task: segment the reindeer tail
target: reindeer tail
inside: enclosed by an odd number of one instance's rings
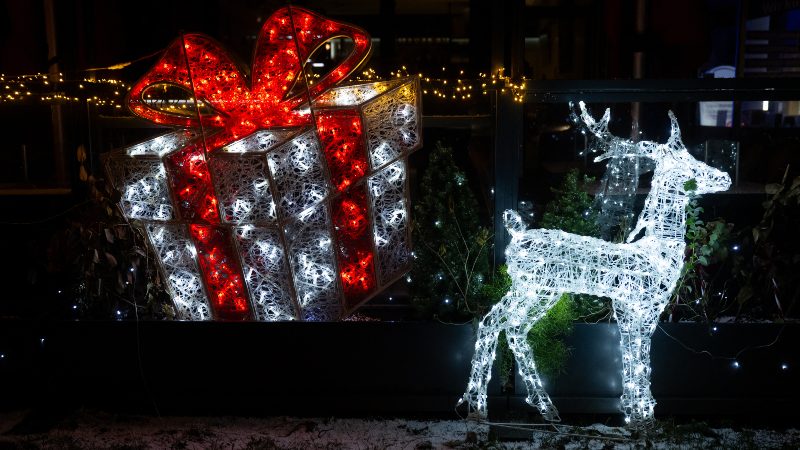
[[[519,234],[525,231],[526,227],[522,219],[517,212],[509,209],[503,213],[503,218],[505,226],[509,233],[513,235]]]

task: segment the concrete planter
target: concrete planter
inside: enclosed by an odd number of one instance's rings
[[[157,407],[162,414],[296,414],[301,415],[422,414],[450,415],[467,381],[475,339],[472,325],[456,326],[423,322],[293,323],[108,322],[34,322],[5,321],[0,324],[0,396],[7,407],[53,405],[98,407],[116,410],[151,412]],[[659,415],[685,414],[712,415],[746,414],[755,411],[798,416],[792,405],[800,399],[800,359],[797,348],[800,341],[800,325],[760,324],[719,324],[715,332],[703,324],[662,324],[654,336],[652,385]],[[562,414],[616,414],[620,391],[618,338],[616,324],[577,324],[568,342],[573,349],[564,374],[546,384]],[[536,414],[523,401],[522,382],[516,382],[517,392],[501,393],[496,375],[490,388],[490,415]],[[730,359],[718,359],[688,350],[685,346],[721,357],[738,355],[738,369]]]

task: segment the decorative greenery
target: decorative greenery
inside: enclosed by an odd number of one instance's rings
[[[504,332],[501,332],[498,338],[498,346],[496,350],[495,364],[500,374],[500,378],[503,382],[502,389],[509,389],[513,387],[511,383],[511,375],[513,372],[514,360],[514,356],[507,342]],[[508,273],[506,265],[501,265],[490,281],[483,286],[483,293],[489,303],[494,304],[500,301],[512,286],[512,281]]]
[[[595,296],[564,294],[547,314],[535,324],[528,335],[528,342],[533,350],[536,366],[543,376],[553,377],[562,372],[570,350],[563,340],[571,333],[574,322],[582,317],[601,315],[603,309],[607,307],[608,302]],[[538,226],[542,228],[559,229],[572,233],[598,237],[599,233],[592,197],[584,190],[584,185],[592,180],[586,177],[581,178],[577,170],[569,171],[559,187],[553,189],[554,198],[546,207]],[[501,335],[496,355],[501,377],[506,380],[511,374],[513,357],[505,339]],[[505,293],[511,283],[504,266],[494,279],[507,279]],[[500,289],[492,291],[498,301],[503,295],[496,296]],[[501,280],[499,287],[505,286]]]
[[[64,228],[52,236],[48,248],[48,271],[50,275],[63,281],[63,290],[70,300],[70,311],[75,317],[94,319],[121,319],[137,315],[133,308],[138,308],[138,318],[159,319],[175,316],[169,298],[161,283],[154,259],[149,255],[143,234],[124,219],[117,207],[120,195],[107,183],[94,177],[85,168],[86,153],[81,145],[76,153],[79,164],[79,178],[87,192],[88,201],[70,215]]]
[[[705,210],[699,206],[696,198],[692,198],[686,206],[686,257],[681,274],[666,311],[670,320],[678,320],[686,318],[711,321],[728,306],[725,288],[717,285],[723,281],[718,277],[725,272],[716,267],[727,262],[729,253],[729,244],[734,226],[721,218],[707,223],[700,219]],[[688,191],[696,191],[697,185],[693,179],[684,184],[684,189]]]
[[[415,201],[413,238],[416,246],[411,288],[414,303],[422,314],[446,320],[469,320],[483,315],[492,304],[484,293],[484,284],[491,276],[488,253],[492,236],[488,229],[481,224],[478,204],[468,184],[465,173],[459,169],[454,160],[451,148],[438,143],[430,153],[428,166],[421,179],[419,199]]]
[[[575,296],[568,294],[563,294],[559,300],[531,330],[528,336],[528,342],[533,351],[536,365],[542,375],[548,377],[554,377],[563,372],[566,361],[571,351],[564,341],[572,332],[574,322],[578,317],[575,306],[576,302]]]
[[[578,169],[573,169],[567,173],[561,185],[557,188],[552,189],[555,197],[546,207],[538,226],[539,228],[557,229],[576,234],[595,237],[600,237],[601,231],[598,225],[597,214],[592,197],[587,193],[585,186],[594,180],[584,175],[581,179]],[[575,319],[592,320],[599,320],[610,313],[610,300],[588,295],[571,295],[573,301],[572,309],[575,313]]]
[[[723,315],[778,320],[797,317],[796,306],[800,297],[800,282],[795,274],[800,273],[800,240],[796,228],[800,220],[800,176],[788,183],[788,168],[782,182],[767,185],[766,192],[770,196],[762,205],[764,209],[763,217],[756,226],[734,229],[734,225],[722,219],[706,222],[700,219],[704,211],[694,199],[687,206],[687,255],[685,265],[668,310],[668,320],[698,320],[711,322]]]
[[[607,304],[598,297],[586,295],[564,294],[555,305],[532,329],[528,336],[528,341],[534,352],[536,365],[544,376],[554,376],[562,372],[570,349],[565,345],[564,340],[571,333],[573,323],[582,317],[597,315]],[[558,229],[575,234],[598,237],[601,233],[597,223],[597,213],[593,206],[593,200],[584,187],[593,180],[588,177],[581,177],[577,169],[567,172],[559,187],[552,189],[555,197],[546,206],[538,227],[550,229]]]
[[[551,189],[555,198],[547,204],[542,217],[538,224],[538,228],[557,229],[576,234],[588,236],[599,236],[599,229],[596,219],[597,214],[592,205],[593,201],[590,195],[585,191],[584,186],[593,180],[585,176],[581,179],[577,170],[573,169],[566,174],[564,179],[559,187]]]
[[[743,245],[749,247],[750,259],[741,258],[736,261],[734,275],[741,279],[741,287],[735,299],[740,313],[745,309],[760,316],[780,320],[790,317],[796,317],[796,306],[800,297],[800,281],[797,276],[800,271],[800,239],[797,228],[800,223],[800,175],[788,183],[788,166],[781,183],[770,184],[766,186],[766,193],[771,197],[763,203],[764,214],[761,220],[751,231],[752,242],[745,238]]]

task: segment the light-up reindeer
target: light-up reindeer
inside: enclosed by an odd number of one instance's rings
[[[548,229],[527,229],[518,214],[510,210],[504,213],[505,225],[512,238],[505,251],[512,285],[509,291],[480,322],[470,378],[466,391],[459,404],[467,402],[472,415],[482,417],[486,415],[487,387],[499,333],[504,330],[528,393],[526,401],[539,410],[546,420],[559,421],[558,412],[544,389],[535,365],[532,351],[526,340],[527,334],[564,293],[587,294],[611,298],[621,338],[623,392],[620,403],[626,422],[638,427],[652,420],[655,402],[650,389],[650,342],[659,317],[675,286],[684,263],[686,216],[686,207],[692,195],[726,190],[732,181],[728,175],[693,158],[682,143],[676,118],[670,111],[671,135],[665,144],[646,141],[636,143],[611,136],[608,130],[609,109],[598,124],[581,103],[582,118],[592,133],[610,143],[610,150],[594,159],[599,161],[615,156],[636,156],[651,159],[655,165],[651,188],[637,223],[625,243],[613,243],[599,239]],[[633,241],[643,229],[643,238]]]

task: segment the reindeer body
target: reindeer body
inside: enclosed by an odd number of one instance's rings
[[[514,286],[525,286],[526,291],[532,288],[538,295],[559,296],[565,293],[594,295],[611,298],[616,304],[625,305],[631,289],[654,298],[670,292],[679,278],[673,270],[665,274],[663,268],[667,265],[682,264],[685,242],[664,242],[649,236],[629,244],[616,244],[596,238],[581,236],[575,240],[576,235],[558,230],[538,229],[527,232],[509,248],[521,257],[508,261],[508,271]],[[564,252],[563,246],[570,246],[570,252]],[[525,292],[518,292],[515,296],[524,297]]]
[[[651,188],[636,226],[625,243],[614,243],[557,230],[539,229],[526,230],[521,218],[514,211],[506,211],[504,217],[511,239],[506,251],[508,272],[512,280],[511,289],[481,321],[467,391],[458,403],[466,402],[477,415],[486,415],[486,391],[499,333],[504,331],[528,391],[527,402],[538,408],[547,420],[559,420],[557,411],[542,385],[526,338],[532,326],[546,314],[564,293],[587,294],[611,298],[620,331],[623,366],[621,407],[627,422],[639,426],[652,420],[655,403],[650,391],[650,338],[682,270],[685,250],[686,206],[693,192],[686,189],[686,182],[695,180],[698,193],[713,192],[726,189],[730,184],[729,176],[692,158],[681,142],[676,119],[670,112],[672,134],[667,144],[618,142],[612,144],[611,148],[653,159],[655,166]],[[598,137],[608,139],[608,110],[599,125],[592,120],[581,103],[584,120]],[[642,230],[645,236],[632,243]]]

